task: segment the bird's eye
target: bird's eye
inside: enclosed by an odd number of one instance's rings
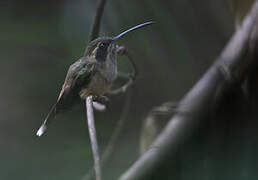
[[[105,42],[101,42],[98,46],[97,52],[96,54],[96,58],[99,62],[100,61],[104,62],[106,58],[108,52],[107,52],[109,44],[110,43]]]

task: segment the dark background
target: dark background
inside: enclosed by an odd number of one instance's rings
[[[10,1],[0,0],[0,69],[1,78],[0,99],[0,179],[6,179],[10,180],[23,179],[53,180],[60,179],[66,180],[81,179],[93,163],[89,140],[84,107],[80,107],[73,111],[60,115],[48,130],[45,136],[38,138],[35,134],[51,106],[56,101],[69,65],[82,56],[88,41],[89,32],[95,11],[96,1],[92,0],[22,0]],[[195,83],[213,62],[229,39],[234,30],[233,14],[226,0],[175,0],[171,1],[145,0],[109,0],[105,9],[101,30],[101,36],[112,36],[132,26],[150,20],[155,20],[156,24],[135,32],[120,40],[119,44],[125,45],[132,51],[139,71],[139,75],[135,84],[131,108],[127,123],[111,161],[106,166],[104,173],[107,179],[114,179],[133,163],[139,155],[139,137],[143,119],[151,108],[169,100],[178,102],[183,96]],[[249,166],[249,146],[243,146],[235,153],[238,148],[238,143],[230,148],[227,155],[221,156],[215,148],[202,139],[207,136],[204,130],[200,132],[179,160],[174,176],[178,179],[251,179],[256,177],[255,165]],[[103,151],[119,117],[123,102],[123,95],[111,99],[110,108],[104,113],[96,113],[96,125],[100,147]],[[118,64],[120,71],[128,71],[128,62],[123,58],[119,58]]]

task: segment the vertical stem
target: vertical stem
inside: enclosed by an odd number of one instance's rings
[[[101,158],[102,168],[110,158],[114,152],[114,149],[117,143],[119,137],[120,137],[125,125],[128,118],[128,114],[130,110],[132,94],[132,89],[129,89],[127,93],[126,92],[125,97],[126,95],[120,118],[116,125],[115,129],[114,129],[109,141],[107,144],[107,146],[101,155]],[[93,167],[83,176],[82,180],[91,180],[93,176],[94,172],[94,167]]]
[[[88,96],[86,99],[86,105],[87,117],[89,133],[90,137],[91,145],[93,153],[94,161],[94,166],[96,178],[96,180],[101,180],[101,165],[99,153],[97,140],[96,133],[94,118],[93,105],[93,98],[92,96]]]
[[[90,41],[91,41],[98,37],[100,28],[100,23],[104,12],[104,8],[106,3],[106,0],[99,0],[98,3],[96,11],[96,15],[95,15],[93,24],[90,36]]]

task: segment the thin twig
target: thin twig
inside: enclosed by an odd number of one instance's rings
[[[229,92],[233,90],[233,83],[226,83],[227,81],[231,82],[235,80],[239,81],[246,76],[251,67],[258,61],[249,62],[247,67],[245,60],[243,61],[248,49],[249,38],[258,16],[258,0],[254,5],[251,12],[245,19],[242,27],[237,30],[221,54],[213,65],[186,96],[181,100],[178,106],[178,112],[170,120],[165,128],[152,145],[150,149],[133,164],[120,178],[120,180],[138,180],[153,179],[153,176],[157,175],[161,169],[161,164],[173,162],[176,158],[178,151],[192,135],[195,129],[196,129],[206,120],[208,120],[211,101],[214,97],[214,92],[216,92],[217,88],[220,88],[221,93]],[[182,107],[186,109],[186,114],[179,111]]]
[[[122,111],[120,118],[116,126],[105,150],[103,154],[102,159],[103,163],[107,162],[110,156],[112,155],[114,147],[115,147],[118,139],[123,129],[129,113],[131,103],[132,95],[132,89],[131,89],[127,91]]]
[[[128,81],[121,87],[117,89],[113,90],[107,93],[110,95],[115,95],[126,92],[128,88],[132,86],[136,78],[137,74],[137,70],[136,65],[131,54],[126,47],[122,46],[120,46],[119,48],[118,46],[117,52],[119,55],[123,55],[126,56],[131,64],[132,68],[132,72],[129,74],[127,76]],[[120,74],[123,75],[125,74]]]
[[[94,106],[93,103],[93,98],[92,96],[88,96],[86,99],[86,107],[88,123],[88,126],[90,138],[93,153],[94,163],[94,168],[95,172],[96,180],[101,180],[101,173],[102,175],[101,166],[101,162],[99,154],[98,145],[97,141],[95,125],[94,118],[93,105],[96,109],[100,110],[100,109],[104,110],[105,108],[105,106],[101,107],[99,105],[101,104],[94,103]],[[99,36],[100,27],[100,23],[103,15],[104,9],[106,2],[106,0],[99,0],[98,3],[95,16],[94,19],[89,39],[91,41],[95,39]],[[86,52],[86,50],[84,54],[85,56]]]
[[[106,0],[99,0],[98,3],[95,16],[94,19],[91,31],[89,38],[90,42],[91,41],[95,39],[99,36],[100,27],[100,23],[104,12],[104,8],[106,3]],[[84,53],[84,57],[86,55],[87,49],[86,49]]]
[[[94,40],[95,39],[99,36],[100,26],[101,20],[103,15],[104,9],[106,2],[106,0],[99,0],[98,3],[95,16],[94,19],[93,25],[91,30],[90,37],[90,41]]]
[[[128,80],[127,81],[123,86],[117,89],[111,91],[106,94],[111,95],[116,95],[122,93],[126,93],[125,103],[124,104],[120,119],[117,124],[115,129],[105,150],[102,156],[101,155],[102,165],[109,159],[109,158],[113,152],[113,148],[114,148],[118,138],[120,135],[121,131],[123,128],[127,117],[129,112],[131,102],[132,92],[127,88],[131,87],[136,77],[137,73],[136,66],[131,55],[128,50],[128,49],[123,46],[120,46],[117,50],[118,55],[123,55],[127,56],[130,62],[132,67],[132,71],[129,75],[124,73],[119,73],[119,78],[124,79]],[[93,169],[90,169],[82,179],[83,180],[88,180],[92,179],[93,173]]]
[[[88,96],[86,100],[86,106],[87,116],[88,126],[90,138],[93,153],[94,161],[94,166],[96,178],[96,180],[101,180],[101,163],[99,153],[97,140],[96,133],[94,118],[93,105],[93,98],[92,96]]]
[[[114,147],[116,146],[118,139],[119,138],[121,133],[124,128],[124,126],[126,123],[130,108],[131,104],[132,92],[133,94],[132,89],[129,89],[125,95],[126,96],[125,98],[123,107],[122,112],[120,116],[120,118],[116,125],[115,129],[114,129],[110,139],[101,157],[102,167],[107,162],[112,155],[114,151]],[[91,180],[94,173],[94,168],[91,168],[82,179],[83,180]]]

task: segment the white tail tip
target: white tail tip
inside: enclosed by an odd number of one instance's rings
[[[48,127],[44,124],[42,125],[41,126],[37,132],[36,135],[40,137],[40,135],[41,137],[46,130],[47,128]]]

